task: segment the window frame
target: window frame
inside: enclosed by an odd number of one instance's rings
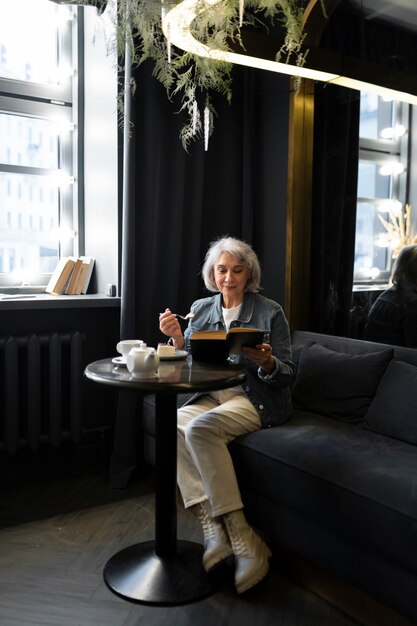
[[[0,76],[0,113],[54,121],[58,117],[73,126],[74,130],[59,137],[58,144],[58,167],[71,172],[73,183],[58,188],[59,218],[60,227],[73,231],[75,236],[71,241],[59,241],[59,257],[84,254],[83,212],[82,183],[83,185],[82,158],[80,152],[80,135],[83,118],[79,115],[84,91],[82,82],[83,74],[83,8],[75,7],[64,7],[72,12],[72,20],[59,24],[57,41],[58,49],[58,62],[67,64],[75,68],[75,76],[68,76],[58,85],[45,85],[33,82],[16,80]],[[13,288],[13,290],[36,291],[47,284],[51,273],[40,273],[32,275],[30,285],[16,285],[16,279],[12,272],[0,272],[0,287],[2,291]],[[0,161],[0,173],[8,173],[41,176],[48,176],[57,170],[20,165],[11,165]]]

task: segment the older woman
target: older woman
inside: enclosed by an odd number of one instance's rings
[[[244,357],[238,357],[247,370],[247,382],[242,386],[195,397],[178,411],[178,483],[185,507],[193,509],[202,524],[205,549],[203,556],[203,564],[207,572],[231,555],[235,557],[235,586],[240,594],[257,584],[268,572],[271,553],[268,547],[247,522],[243,510],[243,505],[228,445],[235,437],[263,428],[279,424],[288,419],[291,409],[290,391],[289,386],[293,376],[294,366],[291,360],[291,350],[288,324],[280,305],[258,293],[260,285],[260,264],[251,246],[240,240],[230,237],[224,237],[212,243],[208,250],[202,272],[206,288],[216,294],[193,303],[191,310],[195,315],[184,334],[176,317],[167,309],[160,317],[160,329],[177,349],[189,348],[191,334],[197,330],[228,329],[233,326],[262,328],[269,340],[252,348],[244,347]]]
[[[383,292],[375,301],[369,313],[365,330],[365,340],[415,348],[417,347],[417,244],[411,244],[403,248],[400,252],[395,263],[392,278],[393,286]]]

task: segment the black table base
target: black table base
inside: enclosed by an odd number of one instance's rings
[[[177,479],[177,393],[225,389],[242,383],[246,377],[244,369],[229,365],[194,364],[187,361],[173,362],[171,377],[157,377],[149,379],[136,379],[124,368],[114,368],[111,359],[105,359],[89,364],[84,373],[87,377],[97,382],[143,393],[155,393],[155,455],[156,459],[155,504],[155,541],[141,543],[125,548],[109,559],[104,570],[104,580],[111,591],[123,598],[135,602],[159,606],[172,606],[199,600],[215,592],[223,581],[223,567],[208,575],[202,565],[203,546],[193,542],[177,540],[177,518],[176,501]]]
[[[104,570],[104,579],[107,585],[114,593],[130,601],[158,606],[170,606],[183,604],[202,599],[215,592],[222,580],[221,568],[209,575],[204,570],[202,566],[202,546],[193,542],[177,540],[177,552],[172,556],[158,556],[155,552],[155,542],[151,541],[133,545],[122,550],[108,560]]]

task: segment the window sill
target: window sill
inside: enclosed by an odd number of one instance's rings
[[[113,307],[120,307],[120,297],[110,297],[103,294],[88,294],[76,296],[63,295],[57,296],[42,293],[40,294],[16,294],[12,295],[6,294],[0,294],[0,310],[27,309],[27,310],[46,309],[90,308]]]
[[[364,292],[381,291],[381,292],[386,290],[391,286],[388,284],[357,284],[353,286],[353,292]]]

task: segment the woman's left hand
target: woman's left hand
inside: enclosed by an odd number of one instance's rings
[[[257,365],[262,368],[263,371],[269,374],[275,369],[276,363],[274,358],[272,354],[272,347],[266,343],[261,343],[263,344],[258,344],[255,348],[251,347],[243,347],[242,350],[243,354],[250,359]]]

